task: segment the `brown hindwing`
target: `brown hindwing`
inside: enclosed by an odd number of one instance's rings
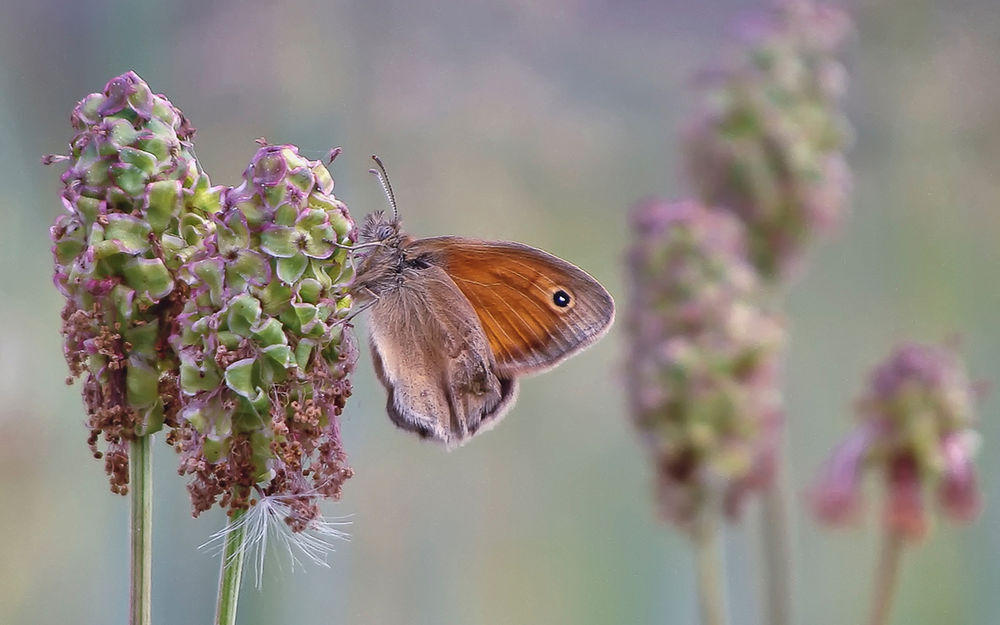
[[[450,446],[463,442],[480,430],[488,429],[502,416],[515,397],[516,382],[499,372],[480,323],[467,299],[441,267],[429,266],[405,271],[401,286],[383,290],[374,304],[370,318],[371,344],[376,373],[388,391],[387,411],[393,422],[424,437],[435,438]]]

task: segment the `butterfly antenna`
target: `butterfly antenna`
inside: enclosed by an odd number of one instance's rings
[[[381,160],[376,154],[371,157],[378,166],[378,170],[370,168],[369,172],[375,175],[378,179],[383,188],[394,214],[394,220],[398,221],[398,213],[397,206],[393,191],[384,165]]]

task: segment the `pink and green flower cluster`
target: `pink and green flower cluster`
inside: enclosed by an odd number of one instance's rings
[[[338,498],[342,484],[351,474],[340,440],[337,418],[351,390],[349,377],[357,356],[346,319],[351,303],[346,287],[352,277],[346,254],[355,237],[354,224],[345,205],[333,196],[333,181],[323,164],[302,158],[294,146],[264,145],[256,152],[238,188],[212,186],[192,151],[193,127],[165,97],[154,94],[133,71],[110,80],[103,92],[89,95],[75,107],[71,119],[75,132],[68,157],[47,157],[46,162],[68,161],[61,198],[67,211],[51,226],[56,284],[67,301],[63,316],[64,351],[73,377],[83,376],[91,446],[105,459],[113,490],[124,493],[128,486],[128,441],[168,427],[168,440],[181,452],[181,473],[193,476],[189,486],[196,515],[218,501],[229,509],[248,507],[254,494],[294,496],[289,523],[299,530],[318,514],[314,501],[321,496]],[[102,437],[107,451],[97,451]]]
[[[892,530],[911,538],[923,537],[930,524],[925,502],[926,491],[934,491],[945,515],[964,523],[976,518],[982,506],[973,463],[979,436],[973,431],[975,393],[964,367],[950,348],[935,345],[903,344],[872,372],[868,388],[859,403],[859,423],[831,455],[811,493],[814,512],[821,520],[834,524],[844,524],[854,519],[860,511],[862,479],[866,471],[880,473],[885,482],[885,521]]]
[[[739,43],[729,63],[703,75],[704,105],[686,129],[684,140],[687,171],[700,198],[708,204],[733,211],[747,224],[749,257],[766,279],[782,277],[796,265],[803,248],[815,235],[838,223],[846,207],[851,180],[843,152],[851,132],[838,104],[846,83],[846,73],[834,55],[851,27],[842,10],[805,0],[780,0],[772,11],[758,14],[741,25]]]
[[[177,280],[178,269],[202,247],[212,228],[212,215],[219,210],[223,188],[212,186],[191,152],[194,130],[179,110],[163,97],[155,94],[131,71],[110,81],[103,92],[88,95],[75,108],[70,119],[75,132],[71,142],[67,169],[62,175],[62,201],[67,212],[57,218],[51,229],[55,262],[54,283],[67,300],[63,315],[64,352],[73,377],[84,376],[84,394],[94,455],[104,455],[113,490],[123,493],[127,488],[127,440],[161,430],[165,421],[174,425],[178,408],[177,361],[166,340],[184,300],[186,287]],[[106,454],[97,450],[102,436],[107,444]]]
[[[696,202],[669,203],[653,199],[636,205],[632,217],[634,242],[628,258],[631,283],[630,348],[628,375],[632,415],[657,469],[658,497],[665,518],[688,528],[707,507],[722,505],[729,516],[735,516],[749,491],[764,488],[772,481],[782,415],[780,397],[775,388],[784,331],[782,321],[760,303],[757,273],[746,260],[742,223],[729,213],[711,209]]]
[[[181,268],[180,274],[192,294],[178,318],[181,331],[170,339],[180,358],[181,415],[184,426],[173,440],[183,456],[182,471],[191,474],[196,512],[210,507],[218,495],[226,506],[244,506],[258,483],[263,495],[316,493],[338,498],[342,483],[351,476],[340,441],[337,419],[351,390],[349,377],[357,351],[345,320],[352,302],[344,287],[351,277],[346,257],[354,236],[354,224],[344,204],[333,196],[333,180],[321,162],[304,159],[292,145],[264,145],[253,158],[239,187],[226,190],[223,210],[213,216],[214,230],[204,249]],[[224,458],[239,458],[239,462],[219,462]]]

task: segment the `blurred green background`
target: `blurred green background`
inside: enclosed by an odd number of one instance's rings
[[[689,192],[678,172],[677,128],[697,102],[689,87],[692,71],[718,55],[730,20],[758,4],[737,0],[683,1],[539,0],[419,3],[403,0],[250,2],[16,1],[0,3],[0,281],[0,624],[121,623],[127,620],[127,501],[110,493],[100,464],[88,456],[79,387],[67,387],[58,331],[61,300],[52,285],[48,227],[59,211],[59,167],[42,168],[40,154],[66,151],[71,106],[115,75],[132,68],[185,112],[197,128],[197,155],[216,184],[234,184],[255,149],[254,137],[297,144],[312,159],[341,144],[345,152],[332,168],[338,191],[357,218],[385,204],[366,157],[377,151],[388,166],[409,231],[418,236],[448,233],[524,241],[574,261],[600,279],[625,304],[621,260],[627,237],[626,209],[642,195],[681,197]],[[683,537],[656,521],[649,494],[650,474],[623,411],[621,322],[606,340],[549,374],[524,382],[518,405],[499,428],[451,454],[396,430],[384,415],[384,396],[363,353],[344,420],[344,439],[356,474],[329,515],[352,515],[351,542],[338,544],[329,567],[290,571],[281,558],[269,557],[262,592],[246,586],[241,604],[241,624],[520,624],[696,623],[697,614],[690,552]],[[852,214],[839,233],[812,252],[808,270],[789,295],[792,340],[787,359],[789,476],[799,503],[822,458],[850,425],[851,407],[869,367],[900,339],[938,340],[958,333],[974,377],[1000,380],[1000,245],[1000,8],[995,0],[865,0],[851,6],[858,28],[847,57],[851,78],[846,106],[858,134],[850,160],[857,177]],[[984,517],[969,529],[937,525],[930,541],[907,554],[895,623],[992,623],[1000,620],[1000,460],[999,391],[981,403],[984,445],[979,464],[987,505]],[[157,446],[153,615],[156,623],[208,623],[214,608],[218,561],[196,547],[225,522],[218,510],[193,521],[173,452],[160,441]],[[796,620],[813,625],[860,623],[866,611],[877,536],[875,517],[852,531],[819,530],[796,505]],[[734,624],[759,624],[756,507],[726,538]]]

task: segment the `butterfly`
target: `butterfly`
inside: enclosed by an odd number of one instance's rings
[[[381,211],[368,215],[361,226],[357,249],[368,249],[357,266],[350,293],[369,310],[370,345],[376,374],[388,391],[387,410],[390,419],[401,428],[453,447],[494,426],[514,403],[519,376],[546,371],[594,343],[607,332],[616,314],[612,297],[598,281],[574,265],[544,251],[518,243],[448,236],[415,239],[402,230],[392,190],[381,162],[373,156],[381,171],[373,171],[382,183],[394,212],[391,219]]]

